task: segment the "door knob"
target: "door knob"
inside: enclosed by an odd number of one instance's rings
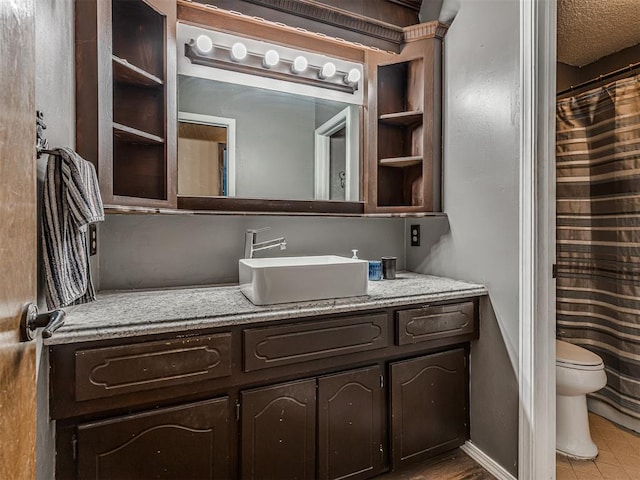
[[[65,311],[59,309],[39,314],[37,306],[33,303],[29,303],[25,309],[21,321],[21,337],[22,341],[29,341],[35,339],[35,330],[38,328],[43,328],[42,335],[43,338],[48,338],[52,336],[53,332],[64,324]]]

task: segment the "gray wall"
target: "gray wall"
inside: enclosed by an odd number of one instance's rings
[[[191,77],[179,76],[179,111],[218,116],[236,119],[236,195],[240,197],[294,199],[303,200],[314,199],[314,133],[316,126],[316,102],[311,98],[292,95]],[[320,115],[330,118],[342,109],[344,105],[329,107],[323,103]]]
[[[358,249],[360,259],[376,259],[388,255],[397,256],[400,263],[399,268],[404,268],[404,219],[347,217],[343,218],[308,217],[185,215],[109,215],[99,232],[101,287],[106,290],[138,288],[148,288],[227,283],[238,283],[238,259],[243,256],[245,230],[270,226],[273,230],[259,234],[258,241],[284,236],[287,241],[287,251],[260,252],[255,256],[333,254],[351,256],[351,249]]]
[[[517,380],[519,320],[518,307],[519,170],[519,4],[502,0],[464,0],[460,10],[445,38],[444,125],[444,209],[449,219],[407,220],[407,225],[418,223],[422,224],[423,247],[407,247],[407,267],[412,270],[483,283],[489,288],[489,298],[481,304],[481,338],[471,346],[471,440],[482,450],[513,474],[517,475],[518,441],[518,384]]]
[[[572,86],[578,85],[584,81],[580,72],[580,68],[569,65],[561,62],[557,62],[556,67],[556,89],[558,93]]]
[[[74,4],[73,0],[36,0],[36,108],[44,112],[47,127],[45,134],[51,146],[75,146],[75,84],[73,48],[73,24]],[[42,480],[54,478],[54,434],[53,423],[49,423],[48,396],[48,355],[39,343],[37,353],[37,422],[36,459],[37,478]],[[46,166],[46,157],[38,160],[38,188],[40,194]],[[38,290],[39,304],[41,309],[46,310],[41,279]]]
[[[565,89],[596,78],[600,75],[608,73],[627,66],[633,64],[640,62],[640,44],[638,44],[602,58],[596,61],[582,67],[576,67],[559,62],[557,65],[557,90],[561,91]]]

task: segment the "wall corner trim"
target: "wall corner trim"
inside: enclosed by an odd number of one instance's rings
[[[518,479],[523,480],[554,480],[556,471],[555,334],[555,284],[552,278],[552,266],[555,262],[555,145],[556,45],[555,41],[556,21],[555,1],[521,0],[520,5],[520,186],[519,305],[519,356],[518,371],[519,393],[519,440]]]
[[[507,470],[490,457],[483,451],[470,441],[467,441],[459,448],[475,461],[488,471],[499,480],[518,480],[513,476]]]

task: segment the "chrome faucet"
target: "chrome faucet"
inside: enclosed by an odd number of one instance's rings
[[[251,229],[247,230],[245,237],[245,245],[244,258],[248,259],[253,258],[254,253],[258,251],[275,248],[279,247],[281,251],[286,249],[286,241],[284,237],[258,243],[256,241],[257,233],[270,230],[270,227],[255,230]]]

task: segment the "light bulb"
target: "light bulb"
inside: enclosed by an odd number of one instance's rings
[[[210,37],[209,37],[205,35],[201,35],[197,37],[196,41],[196,45],[198,49],[199,50],[203,53],[209,53],[213,48],[213,43]]]
[[[359,82],[361,78],[361,72],[357,69],[353,68],[346,74],[344,78],[344,82],[348,84],[354,84]]]
[[[319,73],[319,77],[322,79],[327,79],[333,77],[336,73],[336,66],[332,62],[328,62],[324,64]]]
[[[263,66],[266,68],[271,68],[275,66],[279,63],[279,57],[280,59],[278,52],[272,49],[266,52],[264,56],[263,62]]]
[[[299,56],[294,59],[291,69],[292,68],[293,73],[299,74],[304,72],[306,70],[308,66],[308,62],[306,58],[302,56]]]
[[[245,45],[243,43],[237,42],[232,45],[231,50],[231,56],[232,60],[237,61],[241,61],[245,59],[247,55],[247,49]]]

